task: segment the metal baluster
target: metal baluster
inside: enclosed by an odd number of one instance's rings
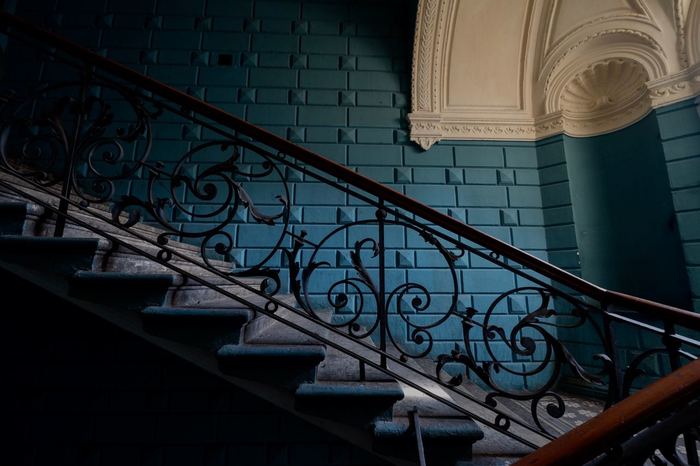
[[[417,407],[414,407],[410,412],[409,410],[411,426],[415,434],[416,438],[416,442],[419,462],[419,466],[426,466],[425,454],[423,442],[421,429],[420,420]]]
[[[385,226],[386,212],[384,209],[384,201],[379,199],[379,207],[376,212],[378,223],[379,272],[378,309],[377,308],[379,322],[380,338],[380,349],[383,353],[380,357],[382,367],[387,368],[387,361],[384,353],[387,347],[386,338],[387,340],[387,312],[385,298]]]
[[[623,388],[621,367],[620,368],[615,346],[615,338],[611,320],[606,313],[607,311],[607,304],[602,303],[601,308],[603,312],[604,346],[605,353],[608,355],[612,364],[607,397],[605,408],[607,408],[621,400],[624,396],[622,392]]]
[[[72,139],[70,142],[69,150],[66,156],[67,158],[64,165],[64,171],[62,181],[61,197],[59,204],[54,233],[54,237],[62,237],[64,233],[66,222],[66,215],[68,211],[68,203],[72,190],[72,183],[81,132],[83,124],[83,120],[87,115],[86,101],[88,88],[92,73],[92,67],[86,67],[81,83],[80,96],[76,106],[76,111],[75,126]]]

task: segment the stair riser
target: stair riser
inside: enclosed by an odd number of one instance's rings
[[[11,202],[0,202],[0,218],[2,218],[2,222],[0,222],[0,235],[21,235],[28,232],[25,229],[25,223],[28,213],[26,204]]]
[[[150,279],[146,277],[138,277],[134,279],[122,280],[107,278],[96,278],[86,279],[75,276],[70,282],[69,297],[96,302],[106,302],[115,307],[138,312],[148,306],[158,306],[163,305],[170,285],[166,280],[158,279]]]
[[[426,459],[426,463],[431,466],[445,466],[466,465],[472,458],[472,445],[473,441],[457,441],[460,439],[445,440],[428,439],[424,437],[423,440],[424,452]],[[413,460],[417,462],[418,456],[416,435],[413,431],[403,436],[392,440],[384,439],[380,441],[375,441],[374,449],[377,453],[389,456],[396,457],[410,461]]]
[[[302,386],[297,390],[295,406],[299,411],[320,417],[347,422],[360,427],[367,427],[374,422],[391,419],[393,405],[403,397],[403,392],[397,383],[393,382],[376,384],[372,383],[336,384],[331,382],[324,384],[309,384]]]
[[[92,240],[74,241],[68,241],[26,238],[22,238],[15,242],[12,238],[0,239],[0,262],[17,265],[33,269],[36,273],[41,275],[71,277],[76,271],[86,271],[92,269],[98,245],[97,241]]]
[[[270,362],[266,364],[262,363],[256,365],[228,363],[220,364],[220,370],[225,374],[242,379],[254,381],[272,385],[287,390],[293,390],[300,385],[306,383],[312,383],[316,377],[316,367],[311,364],[300,363],[296,364],[285,364],[284,366]]]
[[[229,375],[245,379],[269,384],[289,390],[296,390],[301,384],[312,383],[316,378],[317,368],[325,356],[325,350],[319,346],[265,346],[245,345],[238,347],[234,346],[222,347],[219,353],[219,367],[222,372]]]
[[[301,412],[319,417],[347,423],[360,428],[367,428],[373,423],[382,420],[389,420],[392,416],[392,408],[394,401],[382,401],[362,399],[346,400],[348,399],[330,400],[322,400],[300,399],[298,397],[295,403],[295,408]]]
[[[199,347],[208,351],[215,352],[221,347],[228,344],[238,344],[241,340],[242,328],[247,319],[243,318],[217,318],[209,316],[185,317],[177,317],[154,314],[148,314],[142,313],[143,330],[151,335]]]

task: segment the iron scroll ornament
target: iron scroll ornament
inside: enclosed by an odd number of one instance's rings
[[[554,290],[537,287],[520,287],[502,293],[491,303],[481,324],[475,318],[478,311],[472,307],[462,311],[458,307],[460,287],[456,261],[466,253],[466,249],[451,251],[431,233],[423,228],[399,220],[383,221],[387,226],[397,226],[416,232],[426,245],[436,250],[449,271],[451,289],[448,308],[442,312],[437,311],[431,292],[425,285],[415,282],[401,284],[382,294],[368,266],[368,261],[386,253],[375,238],[367,236],[355,241],[350,254],[354,275],[335,281],[326,288],[323,306],[313,301],[310,290],[315,278],[322,270],[330,268],[332,264],[317,259],[324,246],[334,237],[357,227],[378,226],[379,221],[369,219],[341,226],[329,233],[317,244],[305,240],[305,235],[286,253],[290,266],[291,288],[301,308],[317,320],[325,320],[322,311],[329,308],[335,312],[349,305],[351,295],[356,298],[353,312],[340,314],[347,317],[328,323],[337,328],[344,328],[348,335],[360,339],[378,335],[382,316],[376,310],[384,309],[387,315],[400,318],[407,328],[405,344],[401,342],[389,325],[384,329],[392,350],[397,351],[402,361],[433,356],[435,340],[434,331],[444,325],[462,325],[464,351],[458,343],[450,354],[437,354],[436,376],[451,387],[461,385],[464,379],[461,374],[445,380],[445,365],[458,362],[491,389],[485,400],[492,407],[498,406],[498,397],[530,402],[530,415],[537,429],[552,436],[542,421],[538,406],[545,403],[545,411],[551,418],[561,418],[566,412],[565,400],[552,390],[561,375],[564,365],[568,365],[578,377],[592,384],[603,385],[602,374],[614,374],[612,359],[606,353],[594,356],[604,364],[600,374],[590,374],[546,327],[575,328],[590,322],[602,342],[604,337],[598,326],[576,300],[556,294],[574,306],[569,314],[555,311],[551,306]],[[509,333],[499,326],[491,324],[490,320],[499,304],[510,296],[520,292],[540,297],[540,305],[516,324]],[[540,347],[544,355],[532,369],[517,371],[502,363],[491,346],[494,341],[504,342],[514,357],[532,357]],[[547,376],[531,391],[512,391],[500,385],[493,374],[503,371],[525,378]],[[481,329],[483,344],[491,361],[479,363],[471,350],[473,329]],[[313,250],[306,266],[302,267],[298,259],[300,250],[313,243]],[[511,422],[505,415],[499,415],[496,421],[500,427],[507,430]],[[418,315],[436,316],[429,322],[420,324],[410,317]],[[540,338],[525,335],[527,331],[536,333]],[[552,317],[558,318],[560,322],[547,322]],[[376,215],[384,215],[380,209]]]
[[[173,171],[166,171],[162,162],[146,167],[148,174],[147,200],[133,195],[122,197],[113,204],[112,211],[113,219],[128,228],[141,220],[143,211],[165,231],[158,236],[158,242],[164,246],[172,236],[199,243],[200,255],[206,266],[219,270],[221,266],[213,263],[212,254],[229,262],[236,245],[229,227],[247,212],[254,223],[281,227],[274,244],[267,248],[268,252],[256,264],[243,269],[219,271],[235,277],[264,277],[259,289],[269,295],[275,295],[282,287],[279,270],[266,265],[278,253],[289,230],[290,216],[289,188],[280,168],[269,158],[267,153],[254,145],[237,139],[205,142],[194,146],[178,160]],[[258,207],[246,189],[243,180],[259,180],[268,179],[273,176],[282,187],[282,193],[275,196],[279,206],[275,213],[267,213]],[[205,166],[195,175],[186,174],[186,167],[198,163],[197,157],[213,149],[224,155],[224,161]],[[262,158],[262,162],[244,171],[240,163],[243,150]],[[172,219],[178,216],[190,218],[199,224],[209,224],[205,229],[179,227]],[[196,210],[182,201],[186,198],[199,203],[209,203],[206,209]],[[168,196],[158,195],[164,185]],[[170,255],[164,255],[164,260],[170,260]]]
[[[574,329],[589,322],[602,343],[603,335],[597,323],[591,319],[589,313],[577,305],[577,301],[560,294],[556,295],[574,306],[568,315],[551,308],[553,290],[538,287],[518,287],[500,294],[491,304],[484,314],[483,323],[476,320],[479,311],[471,307],[460,313],[464,347],[456,343],[450,354],[437,355],[436,376],[451,386],[460,386],[464,380],[463,374],[471,373],[490,390],[485,400],[488,405],[497,408],[499,398],[530,402],[530,417],[539,430],[554,437],[542,421],[539,408],[541,403],[545,403],[545,413],[556,420],[566,413],[566,406],[562,396],[552,390],[558,381],[566,364],[578,378],[594,385],[604,386],[603,373],[611,377],[615,373],[613,360],[606,354],[598,354],[593,357],[602,362],[603,367],[598,375],[587,371],[566,348],[546,327]],[[490,323],[498,304],[510,296],[521,293],[533,293],[539,297],[540,303],[535,310],[527,314],[508,332],[503,327]],[[514,357],[533,357],[538,349],[538,342],[544,353],[541,357],[541,361],[530,369],[517,370],[510,367],[502,361],[492,347],[494,342],[503,343]],[[507,388],[497,381],[496,374],[503,372],[525,379],[543,376],[532,389],[515,391]],[[476,329],[481,329],[481,348],[485,349],[489,360],[480,362],[472,351],[472,332]],[[463,366],[463,372],[452,376],[445,368],[451,362]],[[495,420],[506,431],[510,426],[510,419],[500,413]],[[539,337],[528,336],[528,332]],[[552,318],[556,321],[546,321]]]
[[[457,313],[459,283],[454,261],[466,252],[454,253],[446,248],[430,233],[420,227],[396,220],[382,221],[384,225],[402,227],[416,232],[425,243],[436,248],[450,272],[451,292],[447,312],[436,313],[432,295],[426,286],[416,282],[409,282],[401,284],[386,292],[381,292],[372,270],[367,263],[369,259],[377,258],[386,252],[375,238],[367,237],[356,240],[350,252],[351,267],[357,275],[335,281],[325,291],[325,309],[331,308],[335,313],[349,305],[351,295],[356,298],[355,309],[340,316],[350,316],[328,323],[336,328],[345,328],[348,334],[354,338],[363,339],[383,331],[402,360],[423,358],[432,353],[435,339],[429,330],[439,327]],[[311,299],[310,287],[322,270],[330,268],[331,263],[317,259],[325,245],[334,237],[355,227],[378,226],[378,220],[362,220],[335,228],[316,244],[297,240],[291,250],[286,252],[290,266],[291,289],[300,307],[315,319],[324,320],[318,304]],[[392,308],[408,329],[407,341],[417,347],[412,351],[402,344],[389,326],[379,329],[382,320],[381,309],[388,315]],[[306,266],[302,267],[298,259],[300,250],[306,244],[311,244],[313,248]],[[410,319],[411,314],[436,315],[433,321],[422,324]],[[385,212],[379,209],[376,215],[385,216]],[[375,274],[383,274],[384,270],[377,270]]]
[[[21,97],[10,92],[0,99],[2,118],[0,130],[0,155],[3,166],[19,176],[26,177],[47,187],[69,183],[71,193],[79,197],[85,205],[110,202],[115,192],[115,181],[133,178],[150,156],[153,142],[151,122],[162,113],[162,109],[149,107],[136,94],[121,86],[104,83],[97,87],[88,87],[84,82],[72,81],[63,83],[42,86],[28,96]],[[99,94],[109,94],[114,99],[127,104],[121,107],[125,113],[117,120],[112,104]]]
[[[289,230],[290,194],[288,184],[272,154],[250,142],[233,137],[193,144],[183,155],[168,155],[173,162],[151,161],[154,150],[153,122],[163,115],[165,109],[157,102],[145,99],[138,93],[116,83],[97,81],[72,81],[39,88],[28,96],[6,95],[0,100],[2,123],[0,127],[0,163],[12,173],[29,179],[47,188],[62,188],[63,192],[78,198],[82,206],[109,205],[113,222],[124,228],[130,228],[142,221],[155,223],[165,231],[158,236],[158,243],[164,247],[172,237],[199,244],[201,258],[206,266],[235,277],[264,277],[259,289],[272,296],[281,289],[279,270],[268,266],[268,262],[278,253]],[[235,246],[228,227],[247,212],[253,223],[281,226],[277,240],[257,263],[225,268],[214,264],[214,257],[230,262]],[[275,197],[278,207],[276,212],[268,212],[258,207],[244,185],[255,180],[273,181],[280,192]],[[120,182],[142,182],[147,188],[140,194],[119,194],[115,184]],[[173,219],[186,217],[209,227],[187,229]],[[196,210],[183,201],[187,196],[193,203],[206,203],[208,208]],[[166,248],[157,253],[161,260],[169,261],[173,257]],[[196,163],[200,168],[196,174],[189,173],[187,169]],[[244,166],[241,162],[243,152],[252,162]],[[204,157],[212,151],[218,152],[212,161]],[[122,103],[118,112],[113,107],[114,102]]]

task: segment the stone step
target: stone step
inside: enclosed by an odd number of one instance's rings
[[[72,276],[70,282],[69,296],[79,299],[96,302],[103,302],[107,299],[110,305],[132,311],[140,311],[149,306],[162,306],[168,291],[173,284],[174,278],[172,274],[149,274],[135,275],[130,273],[78,271]]]
[[[185,308],[161,306],[157,307],[151,306],[142,310],[141,314],[145,331],[152,335],[196,346],[208,350],[215,351],[222,346],[228,344],[239,344],[242,326],[251,318],[252,312],[246,308]]]
[[[0,260],[33,269],[38,273],[50,275],[57,275],[71,276],[78,271],[92,271],[94,259],[99,245],[98,239],[12,236],[0,236]]]
[[[404,397],[404,393],[396,382],[320,382],[301,384],[295,393],[296,399],[296,409],[317,416],[341,421],[359,426],[366,426],[378,420],[391,419],[393,405]]]
[[[256,345],[241,344],[237,345],[226,345],[220,348],[217,354],[220,369],[226,374],[245,379],[267,383],[287,389],[294,389],[302,383],[312,383],[315,379],[317,366],[325,358],[325,348],[320,345]]]

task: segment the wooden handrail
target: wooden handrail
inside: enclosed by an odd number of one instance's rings
[[[7,12],[0,12],[0,25],[4,30],[9,27],[95,67],[105,70],[111,74],[180,106],[191,110],[223,126],[250,137],[289,156],[396,206],[419,216],[423,219],[516,262],[540,274],[602,303],[631,307],[657,318],[668,319],[695,330],[700,330],[700,315],[678,308],[604,289],[496,238],[461,222],[395,190],[377,182],[346,167],[234,116],[219,108],[95,53],[77,44]]]
[[[563,435],[518,461],[514,466],[540,466],[581,465],[591,460],[616,445],[620,445],[631,436],[642,430],[672,410],[679,409],[700,396],[700,358],[684,366],[616,404],[597,416]]]
[[[679,369],[614,405],[589,421],[573,429],[518,461],[514,466],[556,466],[564,464],[575,465],[584,464],[614,446],[620,444],[670,411],[681,408],[700,395],[700,358]]]

